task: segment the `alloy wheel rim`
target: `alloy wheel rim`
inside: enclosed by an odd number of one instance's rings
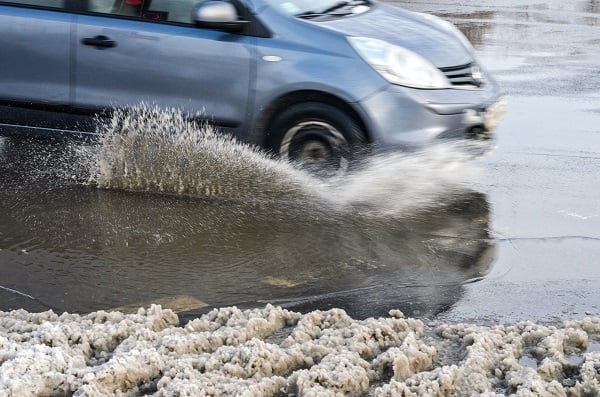
[[[336,128],[327,122],[319,121],[304,121],[293,126],[286,132],[280,146],[280,157],[285,160],[295,162],[310,170],[318,171],[326,168],[335,167],[338,173],[347,171],[348,165],[347,153],[349,145],[348,142],[342,133]]]

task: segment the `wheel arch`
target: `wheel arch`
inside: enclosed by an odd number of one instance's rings
[[[291,105],[308,102],[317,102],[324,103],[339,108],[356,121],[364,135],[367,143],[371,143],[372,141],[369,131],[365,122],[358,112],[349,103],[335,95],[321,91],[315,90],[298,90],[281,95],[271,102],[266,109],[260,115],[256,123],[256,128],[258,143],[264,147],[269,140],[270,136],[269,127],[280,112]]]

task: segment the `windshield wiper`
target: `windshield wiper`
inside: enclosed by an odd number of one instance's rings
[[[324,16],[325,14],[319,12],[313,11],[308,11],[300,13],[294,15],[295,17],[300,18],[309,19]]]
[[[308,11],[301,13],[295,15],[296,17],[309,19],[323,16],[331,14],[335,11],[368,3],[366,0],[354,0],[350,1],[344,0],[346,1],[340,1],[327,8],[323,10],[315,11]],[[339,13],[338,11],[332,15],[347,15],[353,13],[350,9],[348,12]]]
[[[340,1],[329,7],[324,10],[320,11],[322,14],[326,14],[348,7],[358,5],[364,3],[364,1]]]

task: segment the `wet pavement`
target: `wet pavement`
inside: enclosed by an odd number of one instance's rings
[[[84,184],[87,170],[81,168],[81,145],[61,142],[0,140],[0,309],[87,311],[133,307],[158,301],[192,315],[210,307],[230,305],[253,306],[269,302],[302,311],[340,306],[356,317],[380,315],[395,307],[414,317],[430,317],[446,321],[509,322],[526,319],[548,322],[600,314],[600,208],[598,204],[600,168],[600,34],[597,27],[600,5],[598,1],[529,3],[505,1],[481,1],[459,5],[449,1],[401,2],[406,8],[437,14],[457,24],[471,39],[485,66],[497,77],[508,96],[508,111],[497,132],[497,148],[481,161],[484,175],[466,191],[442,197],[443,204],[399,216],[352,209],[338,210],[313,200],[260,200],[220,199],[101,189]],[[409,199],[398,190],[398,200]],[[235,180],[234,174],[221,176]]]
[[[535,2],[485,1],[467,2],[460,6],[451,1],[409,2],[403,5],[417,11],[432,12],[457,24],[473,43],[484,64],[495,75],[508,95],[509,104],[506,116],[498,130],[498,147],[485,160],[487,177],[479,190],[487,195],[490,205],[492,233],[497,250],[497,257],[486,280],[466,286],[465,297],[440,317],[448,321],[485,319],[507,321],[526,319],[545,321],[581,317],[587,314],[598,315],[600,304],[600,187],[597,182],[600,175],[600,78],[597,67],[600,61],[599,31],[600,1],[553,1]]]

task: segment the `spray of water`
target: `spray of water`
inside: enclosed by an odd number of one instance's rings
[[[140,106],[132,110],[117,111],[109,121],[101,124],[102,143],[92,167],[90,180],[100,188],[158,192],[197,196],[214,196],[232,199],[298,200],[330,206],[335,209],[368,212],[373,214],[405,216],[418,210],[441,204],[451,195],[468,188],[478,174],[478,168],[466,146],[446,143],[432,146],[417,152],[374,155],[360,167],[344,175],[328,180],[319,179],[265,153],[258,149],[216,132],[209,126],[199,126],[177,111],[167,111],[145,106]]]
[[[236,141],[233,137],[217,133],[208,125],[200,126],[177,111],[166,111],[144,105],[125,111],[117,111],[109,122],[101,123],[102,142],[91,180],[101,188],[170,193],[185,195],[233,198],[264,199],[294,199],[305,194],[309,177],[303,173],[287,164],[275,161],[258,149]]]
[[[480,175],[480,169],[473,160],[472,147],[465,143],[450,143],[449,142],[429,146],[418,151],[389,153],[373,156],[359,169],[329,183],[324,187],[323,192],[334,205],[343,209],[356,209],[374,215],[396,215],[405,216],[443,204],[451,197],[463,193],[470,188]]]

